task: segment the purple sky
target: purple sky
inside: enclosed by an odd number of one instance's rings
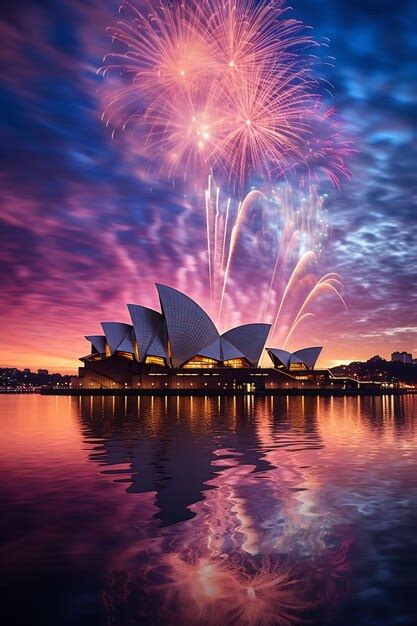
[[[2,44],[0,66],[2,146],[0,232],[1,289],[0,310],[0,365],[47,367],[52,370],[73,371],[88,345],[82,336],[100,332],[99,321],[128,321],[127,302],[158,306],[154,282],[163,282],[183,290],[207,307],[208,291],[204,210],[188,195],[148,169],[136,136],[127,134],[114,140],[100,120],[102,79],[96,73],[110,45],[104,29],[118,17],[116,1],[24,1],[3,7],[0,22]],[[358,152],[349,162],[354,180],[342,182],[340,192],[325,184],[327,217],[332,233],[320,261],[320,272],[335,271],[342,275],[348,312],[334,299],[326,298],[317,311],[321,318],[309,320],[295,332],[288,347],[295,349],[308,345],[325,344],[321,365],[366,358],[377,353],[386,357],[395,349],[417,352],[416,86],[416,4],[410,1],[297,0],[292,4],[294,16],[311,25],[316,40],[331,39],[327,54],[336,58],[324,77],[334,85],[333,103],[345,120],[346,129]],[[235,261],[222,324],[225,328],[245,321],[259,321],[259,277],[268,265],[268,251],[251,246],[250,253]]]

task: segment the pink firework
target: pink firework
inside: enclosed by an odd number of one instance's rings
[[[211,61],[216,72],[222,80],[230,80],[242,73],[251,71],[255,68],[265,67],[300,58],[295,52],[296,47],[304,46],[311,47],[314,43],[311,37],[307,34],[305,25],[301,22],[287,17],[288,9],[284,7],[282,0],[265,0],[261,3],[250,0],[205,0],[198,8],[205,39],[209,45]]]
[[[254,172],[265,180],[277,178],[287,170],[292,163],[299,161],[302,153],[301,138],[308,135],[310,126],[303,121],[311,98],[305,87],[309,82],[306,75],[306,82],[294,81],[292,69],[284,64],[275,66],[268,71],[261,67],[246,72],[238,77],[221,92],[220,99],[224,106],[225,113],[222,136],[220,140],[221,149],[218,158],[226,171],[230,168],[239,184],[246,180],[247,171]]]
[[[268,179],[277,177],[301,160],[303,147],[311,132],[308,113],[315,99],[316,83],[312,77],[310,56],[304,48],[315,45],[301,23],[289,18],[281,3],[272,1],[258,3],[253,0],[209,0],[203,3],[193,0],[183,4],[160,0],[156,2],[137,3],[126,1],[121,6],[121,20],[109,31],[117,49],[106,57],[102,73],[113,76],[114,86],[105,101],[104,120],[115,130],[130,127],[147,147],[149,156],[166,166],[170,176],[197,174],[204,179],[210,171],[216,173],[236,187],[242,187],[252,173]]]
[[[181,175],[185,176],[191,172],[204,171],[211,167],[215,155],[219,149],[219,129],[222,122],[214,113],[209,101],[200,100],[199,103],[186,92],[182,92],[175,98],[168,98],[163,107],[150,106],[140,121],[142,129],[146,130],[145,135],[145,142],[154,156],[162,160],[169,175]]]
[[[355,152],[353,142],[344,136],[341,120],[337,116],[335,108],[324,109],[318,99],[308,119],[309,135],[306,139],[301,159],[294,166],[294,170],[300,182],[301,187],[318,184],[320,177],[328,178],[334,187],[339,188],[341,178],[351,179],[351,172],[346,164],[347,159]]]
[[[203,38],[195,11],[190,9],[191,5],[146,0],[138,3],[133,0],[123,0],[119,10],[121,18],[114,27],[109,27],[108,31],[114,43],[118,44],[118,50],[105,56],[105,66],[101,69],[104,73],[115,71],[126,76],[128,84],[125,88],[137,97],[146,95],[150,98],[175,94],[177,89],[189,90],[193,82],[204,69],[207,59],[207,45]],[[126,95],[122,92],[113,94],[118,99]]]
[[[165,596],[164,601],[168,614],[175,609],[178,624],[203,624],[207,626],[216,626],[220,624],[240,624],[244,626],[254,626],[259,623],[265,626],[288,626],[303,622],[302,614],[318,606],[311,592],[311,585],[304,575],[293,567],[289,567],[275,557],[264,557],[253,559],[239,557],[219,559],[207,558],[200,558],[193,560],[185,560],[177,553],[170,553],[166,559],[166,570],[170,581],[164,585]]]

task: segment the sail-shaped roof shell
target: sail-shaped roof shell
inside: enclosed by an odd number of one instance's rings
[[[131,325],[119,322],[104,322],[101,324],[112,355],[118,350],[128,352],[134,353],[134,344],[133,328]]]
[[[91,336],[85,336],[85,337],[92,345],[97,351],[99,353],[105,353],[106,349],[106,339],[105,335],[95,335]]]
[[[139,354],[139,361],[144,361],[149,352],[151,344],[155,344],[152,350],[152,356],[161,356],[165,357],[165,350],[162,355],[154,354],[157,345],[163,345],[162,337],[163,317],[159,312],[144,306],[132,304],[128,304],[127,307],[129,311],[132,321]],[[160,346],[158,350],[160,353]]]
[[[287,368],[289,367],[291,353],[288,351],[281,349],[268,348],[267,351],[271,357],[274,362],[274,356],[276,360],[277,359],[280,364]]]
[[[242,353],[253,366],[257,366],[270,330],[271,325],[262,323],[255,323],[238,326],[222,334],[222,338],[224,338]]]
[[[200,352],[204,347],[209,345],[219,337],[219,333],[211,319],[199,305],[183,293],[169,286],[156,284],[167,329],[171,351],[172,366],[178,367]]]
[[[278,360],[284,367],[289,368],[291,364],[303,364],[309,369],[314,369],[316,362],[323,347],[311,347],[298,350],[293,353],[280,349],[268,348],[267,350],[273,361]]]
[[[302,362],[310,369],[314,369],[315,365],[320,354],[323,348],[319,346],[310,347],[298,350],[293,353],[296,356],[301,359]]]

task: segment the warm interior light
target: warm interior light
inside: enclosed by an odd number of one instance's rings
[[[162,366],[164,367],[165,366],[165,362],[164,358],[156,356],[147,356],[145,360],[145,363],[148,364],[152,364]]]
[[[182,366],[185,368],[210,368],[217,367],[219,363],[215,360],[204,356],[197,355],[188,361]]]
[[[303,363],[291,363],[289,367],[290,370],[306,370],[307,368],[305,364]]]
[[[122,351],[117,351],[116,354],[118,356],[126,359],[133,360],[134,360],[134,358],[133,354],[128,352]]]
[[[240,368],[247,367],[247,363],[244,358],[238,357],[240,358],[231,359],[224,361],[223,365],[226,367],[236,368]]]

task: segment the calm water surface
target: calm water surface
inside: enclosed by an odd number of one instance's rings
[[[81,625],[254,625],[331,624],[343,626],[417,624],[415,571],[417,563],[417,397],[377,398],[162,398],[2,396],[0,402],[1,575],[9,610],[8,624],[54,626]]]

